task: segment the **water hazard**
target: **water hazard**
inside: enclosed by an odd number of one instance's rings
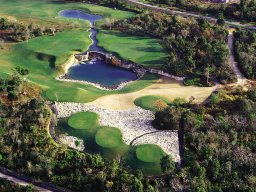
[[[105,87],[113,87],[117,86],[122,83],[134,80],[136,80],[137,76],[134,72],[121,68],[116,67],[99,60],[92,60],[94,61],[89,61],[84,64],[79,63],[72,66],[69,70],[67,75],[69,79],[89,82],[99,84]],[[98,42],[96,36],[98,31],[94,28],[96,20],[97,21],[103,18],[101,15],[92,14],[77,10],[64,10],[59,13],[60,16],[68,18],[73,18],[86,20],[90,22],[92,27],[89,31],[92,32],[90,36],[92,43],[87,51],[92,51],[105,52],[102,48],[98,46]]]

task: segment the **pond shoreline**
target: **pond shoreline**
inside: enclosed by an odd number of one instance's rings
[[[131,83],[140,79],[141,77],[135,72],[137,77],[133,80],[128,81],[124,81],[116,85],[112,86],[107,86],[102,84],[84,80],[77,80],[69,78],[68,73],[68,72],[71,67],[79,62],[76,58],[76,57],[79,53],[75,54],[72,54],[69,58],[66,63],[62,65],[62,67],[64,71],[64,73],[56,77],[56,80],[68,82],[80,83],[84,84],[91,85],[99,89],[108,91],[119,90],[123,88],[127,85]],[[77,18],[82,19],[89,21],[90,25],[90,28],[86,31],[90,32],[89,38],[92,40],[91,44],[87,47],[87,51],[83,53],[81,53],[81,55],[85,55],[85,53],[95,50],[96,51],[102,52],[102,54],[105,54],[103,50],[97,44],[97,38],[96,40],[97,30],[93,28],[95,27],[94,22],[100,19],[99,18],[99,17],[103,17],[102,16],[95,14],[87,13],[87,14],[98,16],[98,18],[96,18],[89,20],[91,19],[84,18],[77,16]],[[66,11],[80,11],[86,13],[85,11],[80,10],[66,9],[68,10],[63,10],[58,13],[58,15],[63,17],[70,18],[76,18],[76,17],[61,15]],[[87,59],[89,63],[90,59],[87,58],[86,57],[85,62]],[[128,69],[126,70],[133,71],[129,69]]]

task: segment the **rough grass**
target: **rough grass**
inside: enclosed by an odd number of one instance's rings
[[[158,40],[147,37],[141,36],[132,36],[115,31],[109,31],[101,30],[103,31],[99,31],[97,38],[99,41],[99,46],[101,46],[106,50],[109,52],[112,52],[125,59],[130,60],[137,63],[148,67],[159,68],[159,69],[163,66],[164,62],[164,58],[168,55],[167,54],[163,48],[159,43]]]
[[[109,127],[101,127],[96,134],[95,139],[97,144],[102,147],[107,148],[114,148],[119,146],[122,142],[122,135],[121,131],[117,128]]]
[[[91,112],[79,112],[81,113],[77,113],[71,116],[68,121],[68,125],[73,128],[78,129],[89,129],[94,127],[97,126],[98,116],[98,114]]]
[[[160,100],[167,105],[171,104],[171,101],[168,99],[164,97],[159,96],[147,95],[149,96],[144,96],[137,98],[134,102],[134,104],[144,109],[153,111],[157,111],[158,109],[157,105],[156,104],[157,101]]]
[[[145,144],[143,145],[139,145],[136,150],[136,155],[139,160],[144,162],[149,163],[160,162],[161,158],[165,155],[165,153],[159,146],[151,144]]]

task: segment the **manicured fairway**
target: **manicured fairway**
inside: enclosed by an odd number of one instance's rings
[[[167,54],[163,48],[156,39],[148,38],[150,37],[138,36],[131,36],[115,31],[100,31],[97,37],[99,41],[99,46],[105,47],[103,48],[107,50],[107,51],[115,53],[121,57],[128,60],[128,59],[145,66],[157,68],[161,69],[164,63],[164,59],[167,55]]]
[[[160,100],[167,105],[172,103],[171,102],[171,101],[166,98],[159,96],[147,95],[149,96],[143,96],[138,98],[134,101],[135,105],[136,105],[144,109],[153,111],[157,111],[158,109],[156,102]]]
[[[82,10],[87,12],[100,14],[106,17],[109,17],[117,19],[123,19],[134,15],[133,13],[125,11],[115,10],[111,8],[104,7],[90,4],[80,3],[66,3],[62,1],[42,0],[0,0],[1,9],[0,10],[0,15],[10,15],[18,18],[26,22],[30,22],[32,21],[36,23],[34,24],[54,25],[52,24],[66,23],[69,21],[74,21],[74,19],[67,19],[57,16],[58,12],[65,9],[77,9]],[[76,24],[85,23],[85,22],[80,20],[76,20]],[[39,20],[41,22],[35,22]],[[99,22],[103,23],[104,21]]]
[[[68,121],[68,125],[73,128],[78,129],[89,129],[94,127],[97,126],[98,115],[96,113],[90,112],[79,112],[81,113],[77,113],[71,116]]]
[[[107,148],[112,148],[116,147],[121,144],[122,140],[122,135],[120,130],[116,128],[110,127],[101,127],[96,134],[95,139],[97,144],[102,147]]]
[[[165,154],[164,152],[159,146],[151,144],[145,144],[143,145],[139,145],[136,150],[136,155],[139,160],[145,162],[149,163],[160,162],[160,160]]]
[[[54,36],[43,36],[24,42],[15,44],[0,50],[0,66],[1,70],[0,77],[13,73],[11,69],[18,65],[23,67],[29,69],[30,73],[27,79],[43,88],[43,95],[49,100],[55,101],[82,102],[89,102],[107,94],[127,93],[142,89],[152,84],[156,78],[151,75],[147,75],[142,79],[130,84],[120,91],[103,91],[98,89],[91,85],[76,83],[61,82],[56,80],[55,78],[60,72],[61,65],[67,61],[69,56],[76,51],[81,52],[85,51],[92,41],[89,38],[89,33],[86,28],[73,29],[75,28],[59,32]],[[110,17],[116,19],[123,19],[131,16],[135,13],[116,10],[109,8],[81,3],[53,3],[53,1],[43,0],[16,0],[10,1],[4,0],[0,0],[1,6],[0,15],[9,16],[13,16],[30,23],[33,22],[42,25],[56,25],[80,23],[81,21],[73,19],[68,19],[57,17],[58,11],[65,9],[78,9],[89,12],[101,14],[105,17]],[[134,44],[134,47],[127,48],[124,50],[131,53],[135,46],[143,50],[143,46],[139,47],[139,45],[143,45],[145,41],[141,39],[141,43]],[[99,22],[104,24],[104,19]],[[147,57],[145,61],[150,61]],[[139,41],[137,38],[134,43]]]
[[[118,94],[122,97],[121,93],[128,93],[141,90],[155,82],[159,78],[151,74],[146,74],[143,78],[128,85],[124,89],[116,91],[109,91],[101,90],[91,85],[76,83],[65,82],[56,80],[57,76],[62,73],[64,64],[73,53],[86,51],[91,42],[88,30],[88,22],[77,19],[70,19],[59,17],[57,12],[67,9],[77,9],[88,12],[103,15],[104,18],[96,24],[98,27],[105,22],[107,18],[111,18],[115,20],[128,18],[134,15],[134,13],[83,3],[64,3],[63,1],[41,0],[0,0],[0,17],[6,17],[29,24],[34,23],[41,26],[58,28],[62,30],[53,36],[42,36],[23,42],[5,45],[4,49],[0,49],[0,78],[12,73],[12,69],[17,66],[27,68],[30,72],[27,80],[42,88],[43,96],[48,100],[63,102],[75,102],[84,103],[93,101],[100,97],[112,94]],[[85,151],[92,154],[99,153],[104,157],[109,159],[120,158],[131,167],[135,169],[141,169],[147,174],[158,174],[162,172],[158,161],[154,164],[150,164],[137,159],[135,152],[135,147],[125,144],[122,139],[122,135],[119,129],[107,127],[101,127],[97,124],[98,114],[86,112],[76,114],[69,119],[61,119],[56,133],[67,133],[76,137],[83,139],[86,147]],[[105,49],[116,53],[123,58],[131,60],[147,66],[161,68],[163,57],[166,55],[160,45],[156,40],[145,37],[135,37],[114,33],[109,34],[105,31],[101,31],[98,38],[100,43]]]

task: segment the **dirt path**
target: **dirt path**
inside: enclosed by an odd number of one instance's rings
[[[139,91],[133,92],[132,93],[120,94],[110,95],[104,96],[90,103],[91,104],[104,108],[115,110],[121,110],[130,109],[135,107],[134,100],[139,97],[149,95],[153,95],[162,96],[168,98],[172,100],[179,97],[188,100],[193,96],[195,98],[195,102],[202,102],[217,88],[216,86],[212,87],[202,87],[186,86],[182,85],[182,81],[177,81],[166,77],[162,77],[160,80],[153,84]]]
[[[236,61],[235,60],[234,42],[234,36],[232,31],[229,31],[228,40],[228,46],[230,50],[230,55],[229,62],[231,67],[235,74],[237,78],[237,84],[239,85],[243,85],[245,84],[247,80],[244,75],[243,75],[238,67],[238,65]]]

